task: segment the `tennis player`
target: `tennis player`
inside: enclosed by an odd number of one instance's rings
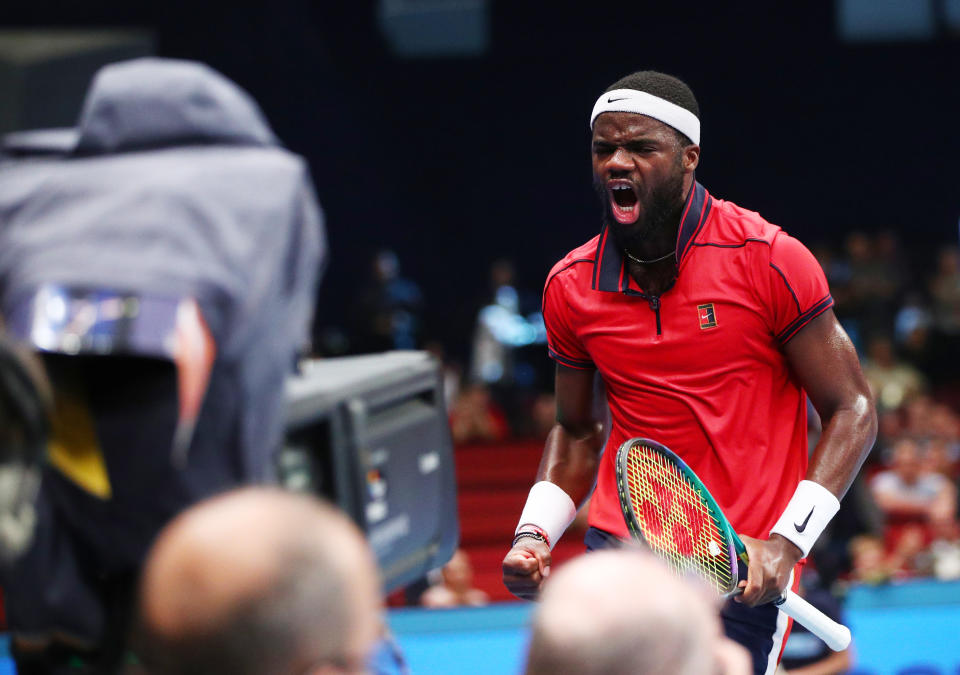
[[[556,362],[557,422],[546,442],[543,459],[503,565],[504,583],[518,597],[535,598],[550,568],[552,548],[594,486],[585,541],[589,550],[617,546],[628,534],[618,501],[614,462],[617,447],[630,437],[648,437],[673,449],[699,475],[745,541],[750,561],[741,597],[724,605],[722,616],[727,634],[750,651],[756,674],[773,673],[789,628],[789,619],[770,604],[789,584],[797,585],[800,563],[836,512],[876,435],[876,413],[854,349],[832,311],[833,302],[822,270],[804,245],[756,213],[711,195],[694,177],[701,153],[700,109],[689,86],[672,76],[645,70],[620,79],[597,99],[590,118],[594,182],[603,206],[603,230],[557,263],[546,280],[543,303],[550,355]],[[593,413],[594,376],[599,373],[605,383],[612,422],[604,452],[605,431]],[[821,416],[824,432],[808,462],[806,396]]]

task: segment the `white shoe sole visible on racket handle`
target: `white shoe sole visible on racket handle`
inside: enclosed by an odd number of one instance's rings
[[[822,640],[834,651],[842,651],[848,647],[851,641],[851,632],[847,627],[832,620],[794,592],[787,590],[780,600],[773,602],[779,609],[805,627]]]

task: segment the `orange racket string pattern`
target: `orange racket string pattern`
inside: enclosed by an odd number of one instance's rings
[[[654,451],[641,445],[631,446],[627,466],[627,478],[630,500],[638,523],[648,544],[681,575],[693,572],[703,577],[721,593],[732,591],[735,584],[731,574],[732,565],[728,546],[718,524],[712,516],[698,488],[688,482],[679,468]]]

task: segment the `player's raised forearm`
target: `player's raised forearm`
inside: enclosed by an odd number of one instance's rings
[[[537,476],[538,481],[548,481],[557,485],[578,505],[585,499],[596,477],[603,440],[603,428],[594,416],[594,383],[595,371],[572,369],[557,365],[555,380],[556,404],[556,423],[548,436]]]
[[[537,481],[544,480],[552,482],[567,492],[577,505],[581,504],[586,498],[596,478],[603,435],[602,424],[591,420],[589,424],[572,430],[560,424],[555,425],[547,439],[544,452],[537,475]]]
[[[552,561],[550,551],[574,517],[577,505],[585,499],[596,477],[600,447],[602,442],[602,428],[599,423],[592,422],[572,430],[558,423],[549,434],[535,484],[531,491],[517,527],[513,543],[503,562],[503,577],[506,588],[522,599],[536,599],[543,582],[549,574]]]
[[[558,365],[556,375],[557,423],[548,436],[535,483],[530,492],[517,526],[511,548],[503,562],[504,584],[518,597],[529,599],[535,598],[543,581],[549,574],[552,548],[575,517],[577,507],[586,497],[596,477],[603,438],[602,426],[593,417],[593,385],[594,371],[567,368]]]

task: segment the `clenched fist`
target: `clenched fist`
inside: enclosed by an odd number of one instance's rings
[[[525,538],[518,541],[507,554],[502,563],[504,585],[516,596],[523,599],[532,600],[536,598],[545,579],[550,575],[551,553],[546,543],[530,538]]]

